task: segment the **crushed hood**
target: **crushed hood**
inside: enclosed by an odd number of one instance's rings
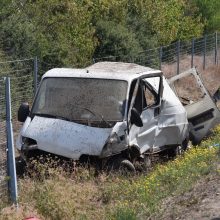
[[[27,119],[21,133],[22,136],[30,138],[36,140],[39,149],[48,152],[59,155],[74,159],[79,159],[81,155],[85,154],[88,155],[100,155],[103,147],[109,136],[111,134],[112,128],[103,128],[91,127],[59,119],[48,118],[36,116],[32,119],[34,120]]]

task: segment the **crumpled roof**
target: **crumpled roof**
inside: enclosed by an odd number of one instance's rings
[[[91,71],[107,72],[116,73],[133,74],[141,73],[143,72],[154,71],[154,69],[136,64],[132,63],[116,62],[98,62],[88,67],[87,69]]]
[[[157,70],[147,67],[132,63],[116,62],[98,62],[86,68],[81,69],[67,68],[56,68],[48,71],[43,77],[75,77],[94,78],[115,79],[128,81],[137,78],[137,73],[138,75],[147,74],[161,72],[160,70]]]

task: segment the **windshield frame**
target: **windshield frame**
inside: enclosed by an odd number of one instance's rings
[[[34,112],[33,114],[33,110],[37,100],[37,98],[40,92],[43,82],[47,79],[62,79],[66,78],[77,79],[91,79],[104,80],[121,81],[126,82],[127,85],[125,97],[125,101],[124,114],[121,120],[116,121],[114,122],[119,122],[127,120],[127,116],[128,100],[129,92],[128,92],[130,88],[130,82],[126,80],[122,79],[107,78],[87,77],[59,77],[55,76],[53,77],[42,77],[42,78],[36,93],[34,97],[34,100],[31,109],[29,116],[30,114],[30,116],[32,120],[35,114]],[[76,121],[71,121],[74,122]],[[78,123],[77,121],[76,123]]]

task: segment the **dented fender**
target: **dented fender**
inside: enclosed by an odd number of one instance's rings
[[[108,142],[112,141],[115,134],[118,138],[117,141],[117,153],[120,153],[120,151],[126,149],[126,138],[125,134],[126,128],[126,122],[117,122],[113,128],[101,128],[93,127],[63,120],[59,119],[47,118],[36,116],[32,120],[28,117],[23,126],[21,130],[19,138],[17,140],[17,148],[21,150],[22,144],[22,137],[30,138],[37,142],[37,148],[43,151],[78,160],[79,160],[80,156],[85,155],[98,156],[102,155],[103,150],[104,146],[107,146]],[[110,150],[111,154],[115,154],[114,146],[115,142],[113,141],[114,144],[110,143]]]

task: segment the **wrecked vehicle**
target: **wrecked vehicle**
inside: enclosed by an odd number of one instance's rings
[[[33,155],[38,151],[48,152],[53,154],[63,156],[75,160],[82,160],[86,158],[94,159],[100,162],[102,166],[108,165],[118,168],[126,165],[128,169],[134,170],[133,163],[137,160],[141,160],[145,161],[151,154],[166,152],[174,155],[179,148],[186,149],[189,137],[189,131],[186,110],[168,84],[161,71],[130,63],[110,62],[99,62],[85,69],[72,69],[58,68],[50,70],[43,75],[39,88],[34,100],[31,110],[29,110],[29,104],[23,103],[20,107],[18,113],[18,120],[24,123],[17,141],[17,149],[26,157]]]
[[[220,123],[220,115],[218,97],[219,99],[219,91],[218,89],[212,98],[209,92],[204,85],[202,78],[200,74],[195,67],[184,72],[169,79],[169,83],[171,87],[179,98],[186,110],[189,123],[189,137],[193,144],[195,145],[201,142],[202,139],[210,134],[212,129],[213,128]]]

